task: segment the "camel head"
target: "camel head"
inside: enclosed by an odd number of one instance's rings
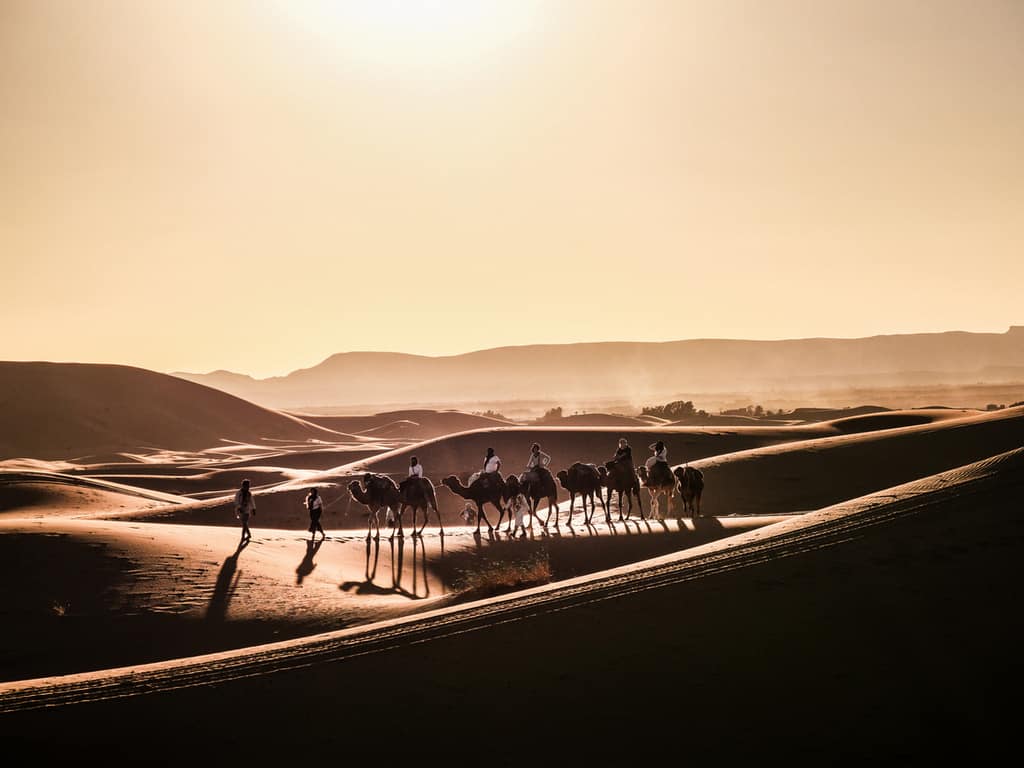
[[[458,478],[454,475],[450,475],[442,479],[442,484],[450,489],[453,489],[462,485]]]
[[[637,469],[638,474],[642,482],[646,485],[648,481],[648,474],[647,469],[645,465],[640,465]]]
[[[601,483],[604,484],[606,483],[608,476],[608,470],[607,466],[599,466],[598,469],[598,473]]]
[[[568,471],[563,469],[558,472],[556,476],[562,487],[568,489]]]
[[[506,480],[506,489],[509,497],[515,496],[516,494],[520,492],[520,482],[518,476],[512,473]]]
[[[362,487],[358,480],[353,480],[348,484],[348,488],[351,494],[358,490],[362,491]]]

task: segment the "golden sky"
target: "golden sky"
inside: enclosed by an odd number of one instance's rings
[[[0,358],[127,363],[165,371],[225,368],[263,376],[308,366],[337,351],[380,350],[448,354],[501,345],[574,341],[849,336],[950,329],[1000,331],[1024,319],[1024,4],[1018,0],[748,0],[581,0],[296,2],[292,0],[0,0]]]

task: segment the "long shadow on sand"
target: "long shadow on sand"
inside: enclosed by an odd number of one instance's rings
[[[239,555],[248,544],[248,540],[243,539],[238,545],[236,551],[225,559],[217,578],[207,610],[206,621],[219,623],[225,620],[229,603],[234,594],[238,584],[238,580],[241,574],[237,570],[237,564]]]
[[[314,559],[324,540],[323,538],[318,541],[306,540],[306,554],[296,569],[297,578],[296,583],[301,585],[305,577],[309,575],[316,567]]]
[[[390,586],[375,583],[380,557],[380,541],[376,539],[366,539],[366,561],[363,581],[343,581],[338,588],[344,591],[353,591],[359,595],[402,596],[411,599],[424,599],[431,596],[428,575],[428,563],[426,551],[426,542],[421,539],[412,539],[411,586],[407,588],[402,584],[406,577],[405,539],[387,539],[390,552]],[[439,538],[440,547],[440,556],[444,556],[444,537]]]

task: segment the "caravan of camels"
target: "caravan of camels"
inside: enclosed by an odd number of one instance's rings
[[[648,460],[646,465],[635,468],[627,446],[623,452],[624,441],[620,441],[620,449],[615,458],[601,465],[577,462],[553,475],[546,465],[551,459],[534,444],[525,473],[502,476],[500,462],[489,448],[483,471],[473,472],[465,483],[453,474],[440,482],[453,493],[467,501],[467,520],[476,519],[476,534],[480,533],[482,522],[487,524],[488,533],[500,528],[507,518],[507,532],[512,532],[513,510],[518,507],[530,515],[531,528],[541,502],[547,501],[547,514],[541,525],[547,528],[553,514],[555,528],[560,524],[556,480],[570,495],[567,525],[571,527],[577,495],[581,498],[585,525],[590,525],[596,509],[595,498],[601,505],[607,523],[611,523],[612,496],[617,493],[618,521],[632,517],[634,498],[642,520],[646,518],[640,488],[647,488],[651,507],[650,517],[660,519],[660,497],[664,495],[668,514],[672,514],[673,495],[678,491],[684,513],[693,518],[700,517],[704,480],[701,471],[688,465],[673,468],[662,458]],[[410,475],[399,483],[386,474],[366,473],[361,480],[349,483],[351,497],[369,509],[367,537],[380,535],[380,512],[385,511],[388,524],[398,527],[392,534],[404,535],[402,519],[407,508],[412,510],[413,536],[421,536],[432,510],[444,535],[433,482],[422,474],[422,468],[414,457]],[[497,524],[493,527],[485,511],[488,504],[497,512]],[[419,510],[423,512],[423,524],[417,530],[416,521]]]

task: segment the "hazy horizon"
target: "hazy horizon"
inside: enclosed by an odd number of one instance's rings
[[[445,356],[494,347],[623,340],[847,338],[954,330],[1000,333],[1019,321],[1019,291],[1024,282],[1024,90],[1024,4],[1000,1],[724,2],[438,2],[224,2],[8,0],[0,5],[0,268],[0,359],[121,363],[165,372],[230,370],[262,378],[309,367],[338,352],[365,350]]]

